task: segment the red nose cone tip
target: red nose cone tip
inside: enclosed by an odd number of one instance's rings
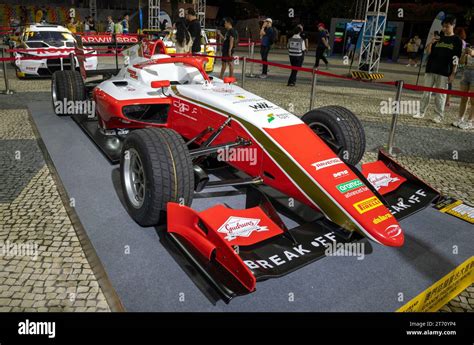
[[[404,234],[401,228],[398,224],[394,224],[387,227],[383,233],[380,233],[380,237],[377,239],[384,245],[394,247],[401,247],[404,243]]]

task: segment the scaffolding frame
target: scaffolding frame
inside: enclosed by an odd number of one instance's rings
[[[200,23],[201,28],[203,29],[205,28],[206,14],[206,0],[194,0],[194,8],[198,19]]]
[[[159,30],[160,28],[160,0],[149,0],[148,9],[148,29],[155,30]]]
[[[366,1],[368,0],[356,0],[355,5],[355,12],[354,19],[361,20],[365,19],[364,18],[365,13],[364,12],[366,8]]]
[[[89,15],[93,18],[95,23],[97,23],[97,1],[95,0],[89,0]]]
[[[384,34],[387,20],[389,0],[367,0],[365,15],[365,23],[363,28],[361,45],[359,57],[359,70],[368,72],[369,74],[378,72],[384,39]]]

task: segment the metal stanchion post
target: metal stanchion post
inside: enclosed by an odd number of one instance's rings
[[[398,106],[396,108],[395,106],[395,111],[392,115],[392,121],[387,146],[388,152],[391,156],[393,154],[394,146],[393,148],[395,135],[396,126],[398,121],[399,113],[399,108],[403,86],[404,83],[403,80],[399,80],[396,84],[397,89],[396,92],[396,101]]]
[[[8,75],[7,66],[7,62],[4,60],[3,61],[3,71],[4,75],[5,89],[2,93],[8,95],[10,95],[14,93],[12,89],[11,91],[9,87]],[[5,57],[5,48],[2,48],[2,56],[3,60]]]
[[[312,73],[311,92],[310,99],[310,103],[309,110],[312,110],[314,107],[315,96],[317,80],[317,76],[316,72],[318,71],[317,69],[313,69]]]
[[[70,58],[70,67],[73,72],[75,69],[75,64],[74,53],[72,52],[69,54]]]
[[[244,88],[245,88],[246,71],[246,63],[247,57],[243,57],[242,68],[242,74],[241,87]]]
[[[119,70],[118,63],[118,45],[117,43],[116,34],[112,34],[114,35],[112,36],[115,42],[114,41],[115,45],[115,56],[116,70]]]
[[[255,44],[253,41],[250,46],[250,58],[253,59],[254,59],[254,50]],[[250,68],[250,72],[249,77],[255,77],[254,73],[253,72],[254,68],[254,64],[252,61]]]

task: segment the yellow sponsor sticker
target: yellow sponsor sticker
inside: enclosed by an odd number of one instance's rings
[[[381,216],[377,216],[379,217],[373,219],[373,224],[378,224],[387,220],[388,219],[389,219],[393,217],[392,214],[388,213],[386,214]]]
[[[397,312],[436,312],[468,287],[474,283],[474,256],[472,256],[450,272],[411,300],[403,306],[398,309]]]
[[[382,206],[382,202],[376,197],[374,195],[373,197],[363,200],[354,204],[353,205],[356,210],[361,214],[365,213],[380,206]]]

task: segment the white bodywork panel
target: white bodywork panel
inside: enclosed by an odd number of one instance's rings
[[[187,66],[180,63],[160,64],[151,65],[141,68],[136,68],[132,66],[150,60],[145,58],[136,56],[130,59],[130,65],[122,68],[116,76],[105,81],[96,87],[118,100],[151,98],[156,97],[166,97],[166,95],[173,95],[173,88],[166,88],[163,93],[161,89],[151,88],[151,81],[169,80],[178,92],[177,97],[181,96],[205,104],[198,104],[202,107],[210,106],[231,114],[253,124],[259,128],[274,128],[288,126],[303,123],[300,118],[271,102],[259,96],[247,91],[236,85],[226,84],[221,80],[215,77],[210,83],[204,79],[199,70],[191,66]],[[151,59],[169,58],[169,55],[153,55]],[[123,81],[128,83],[123,86]]]

